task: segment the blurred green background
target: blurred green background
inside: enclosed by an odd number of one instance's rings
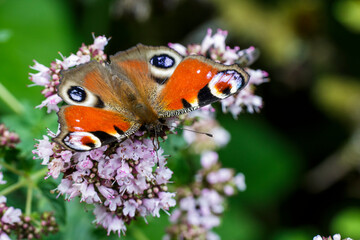
[[[42,102],[41,87],[26,87],[31,83],[28,78],[29,65],[33,65],[33,59],[48,66],[56,57],[60,59],[59,52],[66,56],[77,51],[82,42],[92,44],[92,31],[96,35],[105,35],[112,38],[105,50],[108,55],[141,43],[151,45],[165,45],[169,42],[190,43],[200,43],[208,28],[229,30],[227,45],[245,48],[253,45],[259,48],[262,54],[259,60],[251,68],[267,70],[272,81],[257,88],[257,94],[263,97],[265,104],[260,114],[242,114],[236,122],[230,115],[218,115],[220,122],[232,134],[232,140],[226,148],[220,150],[220,157],[224,166],[234,168],[246,175],[247,190],[230,199],[222,224],[214,230],[224,239],[279,240],[291,239],[295,240],[310,239],[317,234],[324,235],[339,233],[344,237],[360,238],[360,55],[360,0],[307,0],[303,1],[271,0],[244,1],[240,0],[24,0],[0,0],[0,82],[25,106],[22,114],[16,115],[4,101],[0,101],[0,122],[4,122],[23,139],[22,147],[30,152],[35,139],[46,133],[46,126],[56,130],[56,115],[45,116],[45,112],[33,109]],[[65,205],[68,211],[66,224],[62,229],[63,239],[106,239],[102,230],[95,230],[91,224],[92,214],[75,202]],[[167,222],[167,216],[151,220],[149,224],[142,223],[130,226],[125,239],[142,239],[144,234],[149,239],[161,239]],[[15,106],[16,101],[8,100]]]

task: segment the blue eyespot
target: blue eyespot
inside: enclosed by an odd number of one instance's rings
[[[70,99],[77,102],[83,102],[86,98],[86,94],[85,90],[81,87],[77,86],[72,86],[67,92]]]
[[[166,54],[162,54],[160,55],[156,55],[150,59],[150,64],[156,67],[161,68],[169,68],[175,65],[175,60],[173,58]]]

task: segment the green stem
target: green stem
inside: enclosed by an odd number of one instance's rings
[[[31,214],[31,207],[32,199],[33,191],[33,187],[32,183],[33,182],[29,183],[27,191],[26,205],[25,210],[25,215],[28,216]]]
[[[15,113],[20,115],[24,110],[24,108],[22,104],[5,88],[5,86],[0,83],[0,99],[2,99],[5,104],[7,104],[10,109]]]
[[[36,172],[30,176],[31,180],[36,183],[39,179],[40,178],[42,177],[43,178],[46,174],[48,171],[48,169],[46,168],[44,168]]]
[[[39,178],[44,176],[48,170],[47,168],[44,168],[36,172],[30,176],[26,176],[22,178],[17,183],[13,184],[6,188],[1,191],[0,192],[0,196],[4,196],[20,188],[25,186],[29,186],[33,187],[33,184],[37,184],[36,183],[39,179]]]
[[[18,183],[13,184],[6,188],[1,191],[0,192],[0,196],[4,196],[24,186],[29,182],[25,179],[23,179],[17,182]]]
[[[0,165],[7,169],[9,171],[14,173],[15,174],[19,176],[25,176],[24,172],[21,171],[12,166],[4,161],[0,161]]]

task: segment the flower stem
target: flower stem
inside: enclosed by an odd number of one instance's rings
[[[24,172],[21,171],[12,166],[4,161],[0,161],[0,165],[7,169],[9,171],[14,173],[15,174],[19,176],[25,176]]]
[[[46,167],[38,171],[31,175],[31,177],[30,177],[33,182],[37,182],[38,181],[40,177],[44,177],[44,176],[48,171],[48,167],[47,169]]]
[[[22,187],[26,186],[33,187],[33,184],[37,184],[36,183],[39,179],[39,178],[44,176],[48,170],[47,167],[36,172],[30,176],[24,175],[24,177],[20,179],[17,183],[13,184],[6,188],[1,191],[0,192],[0,196],[4,196]]]
[[[0,192],[0,196],[4,196],[22,187],[26,185],[27,182],[24,178],[23,180],[16,182],[18,183],[13,184],[6,188],[1,191]]]
[[[0,98],[13,112],[20,115],[24,110],[24,108],[22,104],[5,88],[5,86],[0,83]]]
[[[31,207],[32,199],[33,191],[33,187],[32,182],[28,185],[27,192],[26,204],[25,209],[25,215],[28,216],[31,214]]]

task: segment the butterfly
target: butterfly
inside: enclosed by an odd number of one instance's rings
[[[58,113],[60,132],[53,140],[68,149],[78,151],[87,151],[127,138],[136,132],[142,127],[149,131],[160,132],[164,124],[164,119],[186,113],[233,95],[246,86],[249,79],[249,74],[237,64],[231,65],[224,65],[211,60],[203,56],[194,55],[183,57],[174,50],[167,47],[155,47],[138,44],[134,47],[110,57],[110,63],[100,63],[96,61],[92,61],[62,72],[62,76],[58,89],[58,94],[68,105],[62,106]]]

